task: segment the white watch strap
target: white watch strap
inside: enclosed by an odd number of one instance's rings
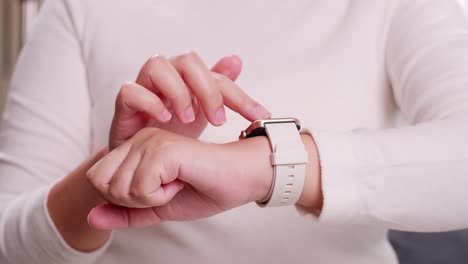
[[[269,123],[265,124],[265,129],[272,149],[271,160],[274,169],[274,173],[272,183],[268,200],[257,202],[261,206],[282,206],[295,204],[298,200],[302,192],[304,184],[307,160],[308,156],[295,123]]]

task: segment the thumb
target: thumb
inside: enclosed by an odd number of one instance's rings
[[[224,75],[233,81],[237,79],[241,72],[242,66],[242,62],[240,58],[236,55],[232,55],[230,56],[226,56],[221,59],[215,64],[211,70],[214,72]]]
[[[152,208],[129,208],[110,204],[106,204],[93,208],[88,216],[88,222],[90,226],[96,229],[107,230],[120,229],[138,227],[142,227],[160,223],[161,219],[156,215]]]
[[[110,204],[105,204],[93,208],[88,215],[88,224],[92,227],[96,229],[108,230],[130,228],[137,228],[144,227],[160,223],[163,219],[156,213],[155,207],[141,208],[131,208]],[[184,187],[184,183],[180,179],[164,185],[164,187],[167,197],[171,199]]]

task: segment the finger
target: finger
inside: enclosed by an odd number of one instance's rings
[[[148,202],[154,206],[161,206],[166,204],[170,202],[176,195],[179,191],[183,189],[184,183],[181,181],[176,179],[176,180],[167,184],[163,184],[160,188],[153,192],[146,195],[147,202]]]
[[[129,208],[109,204],[105,205],[102,205],[95,208],[88,214],[88,222],[93,228],[107,230],[127,228],[138,228],[153,225],[159,223],[164,220],[157,214],[157,210],[154,208]],[[174,196],[183,188],[183,182],[177,180],[162,187],[171,195]]]
[[[224,57],[220,60],[212,67],[211,71],[217,73],[224,75],[230,79],[230,80],[234,81],[237,79],[241,72],[242,66],[242,62],[241,60],[238,56],[234,55],[230,55],[232,56],[228,56]]]
[[[216,126],[222,125],[226,121],[226,117],[222,95],[217,87],[213,78],[211,72],[198,55],[194,52],[188,52],[188,53],[172,58],[171,61],[175,68],[183,78],[185,82],[189,87],[199,102],[208,121],[212,124]]]
[[[109,147],[111,150],[118,146],[131,137],[143,127],[147,124],[147,118],[144,116],[136,116],[136,114],[140,112],[145,114],[153,119],[163,123],[169,121],[172,117],[172,116],[159,97],[147,89],[135,83],[126,83],[120,90],[116,100],[115,111],[111,129],[111,134],[109,138]]]
[[[110,204],[105,204],[92,209],[88,216],[88,222],[90,226],[97,229],[108,230],[118,229],[147,226],[159,223],[161,221],[157,214],[150,208],[130,208],[118,206]]]
[[[106,199],[109,187],[109,184],[115,172],[120,166],[126,157],[130,149],[131,144],[124,144],[119,147],[114,149],[95,164],[89,169],[86,175],[88,180],[104,199]]]
[[[136,207],[130,194],[130,187],[134,173],[140,164],[141,156],[138,152],[134,152],[130,151],[119,167],[115,172],[110,182],[107,194],[107,200],[117,205],[125,206],[130,207]]]
[[[235,83],[225,76],[217,73],[212,73],[221,92],[223,96],[224,104],[231,109],[241,115],[245,118],[250,121],[254,121],[260,119],[265,119],[271,117],[271,113],[261,105],[253,99],[243,90]]]
[[[168,60],[162,56],[153,56],[143,66],[138,75],[136,82],[156,94],[160,93],[171,102],[171,106],[178,118],[183,123],[187,123],[192,122],[195,118],[195,114],[192,105],[192,98],[189,90],[184,81],[178,72]]]
[[[161,122],[165,122],[169,121],[171,117],[170,113],[161,100],[158,96],[142,86],[135,83],[128,83],[123,85],[117,97],[116,104],[116,115],[117,117],[125,120],[133,116],[137,112],[142,112],[147,114],[153,118]]]
[[[178,175],[168,175],[168,168],[156,161],[161,158],[150,155],[145,155],[142,159],[134,174],[130,188],[130,192],[135,201],[139,202],[140,206],[139,207],[159,206],[165,204],[171,200],[176,193],[168,192],[167,188],[161,188],[165,184],[170,184],[174,182]],[[167,155],[171,155],[168,152]]]

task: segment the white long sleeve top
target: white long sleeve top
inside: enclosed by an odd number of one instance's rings
[[[35,27],[20,57],[12,83],[0,133],[0,263],[22,264],[41,263],[59,264],[188,263],[397,263],[396,257],[386,237],[387,228],[417,231],[443,231],[468,227],[468,25],[468,7],[463,0],[399,0],[275,1],[105,0],[48,0],[45,4]],[[142,64],[153,54],[177,55],[194,49],[210,66],[223,56],[233,53],[243,57],[244,67],[238,84],[277,116],[294,116],[300,119],[317,143],[321,163],[324,206],[319,217],[301,213],[293,207],[262,208],[249,204],[209,218],[190,222],[167,222],[147,228],[115,231],[109,243],[93,253],[78,252],[69,247],[60,236],[50,219],[45,204],[50,187],[107,142],[115,96],[122,84],[135,78]],[[220,128],[208,127],[200,139],[212,142],[233,141],[248,122],[233,112],[228,112],[228,122]],[[408,125],[398,126],[401,115],[408,121]]]

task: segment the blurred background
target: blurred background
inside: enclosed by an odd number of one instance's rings
[[[42,0],[0,0],[0,114],[3,108],[8,85],[16,60],[18,54],[23,43],[24,43],[37,15]]]
[[[449,263],[454,264],[468,263],[468,230],[454,232],[426,234],[390,231],[389,237],[399,257],[401,264],[411,264],[422,263],[426,264],[437,263]],[[26,40],[39,10],[42,0],[0,0],[0,116],[3,109],[9,83],[17,57],[23,44]]]

